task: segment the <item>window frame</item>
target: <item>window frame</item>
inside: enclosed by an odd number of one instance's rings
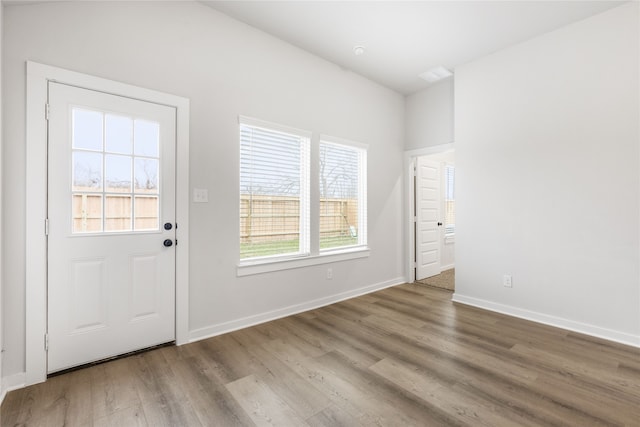
[[[368,180],[367,167],[368,145],[340,138],[327,135],[320,135],[318,146],[323,143],[341,147],[347,147],[358,151],[358,186],[357,190],[358,194],[358,243],[354,245],[345,246],[323,249],[319,249],[320,254],[326,254],[354,250],[367,247],[368,243],[367,206],[367,178]],[[318,218],[320,214],[318,210]]]
[[[444,218],[444,225],[443,229],[445,240],[448,243],[453,242],[455,235],[455,222],[454,222],[452,231],[448,231],[449,229],[447,221],[447,201],[453,200],[454,204],[454,216],[455,214],[455,165],[452,163],[444,163],[443,174],[443,186],[442,197],[444,209],[443,208]],[[448,175],[447,169],[453,169],[453,174],[452,185],[453,199],[448,199],[447,196],[449,192],[449,180],[447,179]]]
[[[298,251],[288,253],[244,258],[240,258],[238,266],[275,262],[291,259],[303,258],[310,255],[309,222],[310,200],[310,196],[309,192],[310,188],[309,181],[310,150],[312,133],[308,131],[291,127],[268,122],[266,121],[244,116],[239,116],[238,121],[238,135],[240,139],[241,126],[243,125],[272,132],[292,135],[301,139],[300,166],[300,172],[299,219],[299,240]],[[238,175],[238,180],[240,176],[240,169]],[[238,257],[240,254],[240,250],[238,250]]]
[[[367,257],[370,255],[367,238],[368,233],[367,218],[367,163],[368,145],[327,135],[320,135],[316,136],[313,132],[241,115],[238,118],[238,139],[240,135],[240,126],[244,125],[299,136],[308,140],[308,146],[305,154],[306,166],[306,180],[308,187],[305,192],[301,187],[301,195],[306,192],[305,209],[301,199],[300,236],[300,242],[304,239],[308,250],[303,252],[247,258],[240,258],[240,247],[237,251],[238,261],[236,271],[238,277],[310,266]],[[358,194],[363,196],[363,200],[358,207],[358,244],[321,250],[319,233],[320,217],[319,203],[320,199],[319,182],[319,153],[320,141],[337,145],[342,145],[361,150],[359,158],[359,172]],[[240,209],[240,184],[238,180],[238,209]],[[238,246],[240,243],[240,224],[238,220]],[[236,178],[240,180],[240,168]],[[236,218],[240,218],[240,210]],[[305,230],[307,235],[302,236]]]

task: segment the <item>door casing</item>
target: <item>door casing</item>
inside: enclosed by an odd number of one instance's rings
[[[47,331],[47,237],[45,231],[45,223],[47,215],[47,133],[46,106],[48,101],[47,88],[49,80],[69,85],[174,107],[176,108],[176,222],[180,225],[176,231],[176,239],[181,243],[176,249],[176,345],[188,343],[189,237],[189,183],[188,179],[189,153],[189,100],[185,98],[33,62],[27,60],[26,156],[26,311],[25,386],[45,381],[47,374],[47,354],[45,348],[45,335]]]
[[[175,257],[177,246],[165,247],[164,238],[173,243],[175,227],[164,228],[163,223],[173,224],[175,216],[175,108],[85,89],[49,81],[48,162],[48,211],[49,215],[47,297],[49,347],[47,357],[49,374],[85,364],[169,342],[175,342]],[[103,133],[97,146],[87,147],[74,134],[76,114],[99,115]],[[87,156],[100,161],[101,188],[74,188],[79,178],[76,162],[87,162]],[[99,199],[99,230],[81,230],[74,207],[81,193],[87,208],[95,214],[93,201]],[[157,151],[142,152],[139,137],[133,130],[140,121],[157,125]],[[110,130],[121,128],[109,120],[116,117],[130,125],[129,146],[118,146],[114,151],[107,136]],[[156,186],[156,192],[141,191],[137,184],[142,164],[156,165],[157,175],[146,175]],[[147,216],[154,211],[143,203],[156,200],[154,224],[145,224],[149,229],[138,230],[138,216],[142,210]],[[116,221],[118,229],[109,232],[110,216],[120,212],[128,217],[128,228],[125,220]],[[114,189],[110,178],[129,180],[129,188]],[[120,209],[129,204],[129,212],[109,209],[111,200]],[[127,162],[129,176],[122,170],[123,164],[110,162]],[[91,216],[84,225],[90,226],[98,222]],[[97,166],[90,161],[84,165]]]
[[[454,149],[454,143],[450,143],[413,150],[404,151],[404,161],[405,213],[404,229],[405,241],[405,277],[408,283],[412,283],[416,280],[415,267],[415,241],[414,222],[415,202],[414,193],[415,189],[414,176],[414,167],[416,163],[416,158],[422,156],[442,153]]]

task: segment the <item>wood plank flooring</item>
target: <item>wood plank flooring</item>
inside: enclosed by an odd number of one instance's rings
[[[162,348],[54,377],[41,384],[8,393],[0,410],[1,426],[390,426],[640,426],[640,349],[634,348],[453,303],[450,292],[417,284],[405,284],[330,306],[184,346]]]

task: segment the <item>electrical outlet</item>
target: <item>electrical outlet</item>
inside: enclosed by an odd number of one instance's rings
[[[208,191],[209,190],[205,189],[194,188],[193,191],[193,202],[196,203],[207,203],[208,201]]]
[[[332,280],[333,276],[333,272],[332,268],[328,268],[327,271],[326,275],[326,279],[331,280]]]
[[[506,287],[511,288],[512,286],[512,276],[510,275],[505,274],[504,276],[503,274],[503,286]]]

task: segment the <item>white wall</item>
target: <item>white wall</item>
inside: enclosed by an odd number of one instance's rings
[[[5,319],[7,323],[5,372],[9,374],[24,371],[25,193],[25,64],[27,59],[187,97],[191,100],[190,187],[209,188],[209,204],[191,204],[190,219],[190,328],[196,336],[224,328],[227,322],[250,322],[254,316],[357,290],[367,286],[386,285],[403,281],[402,218],[402,169],[404,97],[194,2],[78,2],[5,6],[5,70],[4,241],[13,250],[4,252]],[[326,265],[237,278],[236,269],[238,246],[238,147],[237,116],[241,114],[369,144],[368,211],[370,257],[333,264],[333,280],[325,280]]]
[[[640,345],[639,226],[639,22],[638,3],[632,2],[457,68],[455,93],[457,190],[456,299],[635,344]],[[501,286],[504,273],[513,275],[513,289]]]
[[[454,142],[454,77],[445,80],[414,94],[407,96],[405,100],[405,129],[406,135],[405,150],[413,150],[437,145],[448,144]]]
[[[4,395],[3,378],[3,370],[4,352],[2,351],[4,347],[3,338],[4,334],[3,329],[3,289],[4,285],[3,276],[3,261],[2,257],[3,249],[3,235],[2,231],[3,225],[2,215],[3,193],[0,193],[0,403],[1,405]],[[4,26],[3,19],[3,14],[4,6],[2,0],[0,0],[0,190],[2,187],[2,157],[3,145],[2,122],[2,106],[3,102],[2,89],[2,69],[3,63],[2,59],[3,51],[3,30]]]
[[[455,238],[451,240],[444,239],[441,248],[441,271],[445,271],[450,269],[455,268]]]

